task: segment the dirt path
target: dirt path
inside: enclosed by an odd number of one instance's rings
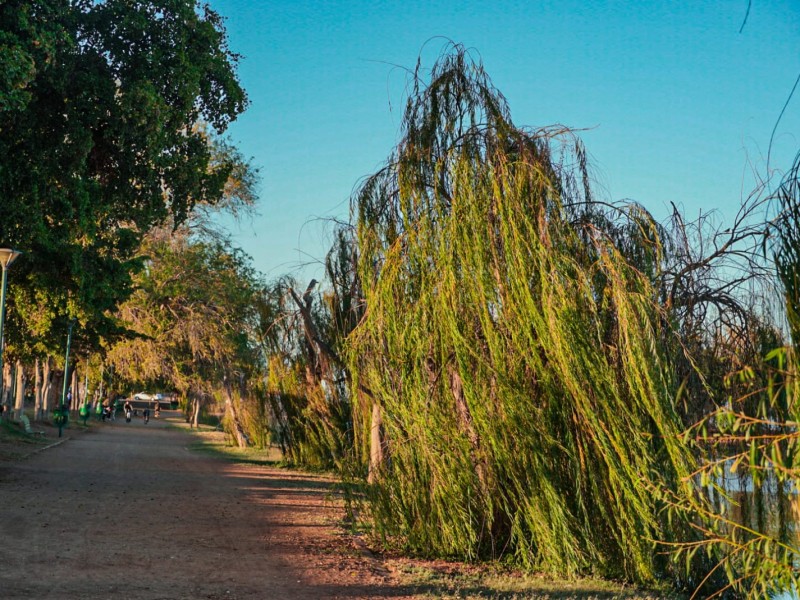
[[[347,542],[336,541],[333,523],[340,513],[330,500],[330,480],[278,469],[231,464],[187,449],[193,438],[182,432],[167,428],[163,420],[127,424],[119,420],[115,424],[97,426],[62,443],[17,462],[0,463],[0,598],[52,599],[116,598],[133,599],[219,599],[412,597],[393,583],[379,562],[353,548],[350,556],[342,556]]]

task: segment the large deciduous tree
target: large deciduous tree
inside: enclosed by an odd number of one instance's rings
[[[183,235],[148,240],[146,247],[150,256],[145,271],[137,277],[138,290],[121,307],[120,316],[139,334],[136,338],[119,342],[108,353],[118,375],[137,385],[158,384],[176,389],[198,406],[216,394],[224,396],[232,431],[241,445],[245,444],[242,425],[234,398],[234,391],[243,389],[240,383],[255,362],[250,343],[255,307],[254,299],[259,284],[246,256],[215,241],[192,241]]]
[[[238,56],[229,50],[221,16],[192,0],[149,2],[69,0],[9,1],[0,4],[0,244],[25,250],[27,256],[16,264],[8,332],[11,348],[23,353],[37,343],[39,353],[51,344],[54,322],[69,315],[80,319],[87,344],[96,345],[100,337],[113,335],[119,330],[106,315],[131,293],[131,273],[141,266],[136,257],[143,234],[154,226],[169,220],[176,225],[185,220],[197,203],[214,204],[221,198],[235,165],[228,152],[215,154],[210,140],[245,108],[247,98],[234,73]],[[56,338],[62,344],[61,327]]]

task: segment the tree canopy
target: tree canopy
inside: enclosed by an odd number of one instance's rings
[[[131,293],[131,274],[142,265],[137,256],[142,236],[154,226],[169,220],[174,226],[184,221],[197,203],[214,205],[223,195],[235,162],[230,152],[215,153],[213,140],[248,104],[236,75],[238,56],[229,49],[221,17],[211,9],[189,0],[150,2],[67,0],[8,1],[0,6],[0,226],[0,244],[23,250],[27,256],[16,264],[8,339],[18,352],[46,349],[55,320],[76,316],[93,335],[84,341],[95,345],[101,336],[112,336],[120,330],[106,315]]]
[[[240,370],[253,361],[248,359],[250,334],[254,321],[254,299],[259,284],[246,256],[239,251],[213,241],[192,241],[181,235],[148,240],[146,248],[150,257],[145,270],[137,276],[137,290],[121,307],[120,315],[140,336],[116,344],[111,351],[109,357],[126,380],[141,385],[156,383],[196,396],[210,395],[236,367]]]

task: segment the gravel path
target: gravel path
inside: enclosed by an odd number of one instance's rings
[[[0,598],[75,599],[102,598],[144,599],[357,598],[405,596],[401,590],[393,589],[379,564],[365,555],[343,556],[332,523],[340,512],[331,499],[329,479],[277,469],[228,463],[187,449],[194,437],[167,427],[163,419],[145,425],[140,419],[129,424],[119,419],[113,425],[99,424],[61,444],[14,463],[0,463]]]

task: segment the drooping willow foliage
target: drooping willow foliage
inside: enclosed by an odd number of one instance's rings
[[[800,385],[796,357],[789,346],[770,351],[763,359],[731,374],[729,402],[708,414],[686,432],[686,439],[697,443],[697,449],[704,458],[694,475],[698,485],[696,494],[668,499],[669,509],[683,515],[691,515],[692,526],[697,536],[694,540],[678,540],[664,545],[678,562],[690,561],[697,557],[708,557],[706,576],[692,581],[696,597],[746,598],[754,600],[771,597],[800,588],[799,547],[795,528],[799,514],[795,490],[800,476],[797,423],[800,416]]]
[[[792,168],[783,181],[776,195],[780,212],[774,228],[777,239],[775,254],[775,261],[779,277],[783,287],[786,304],[786,312],[790,330],[796,351],[800,349],[800,155],[798,155]]]
[[[800,253],[800,157],[771,198],[779,212],[769,229],[775,272],[782,289],[791,344],[786,343],[778,330],[762,326],[751,329],[760,343],[760,356],[741,362],[740,368],[730,373],[725,388],[729,396],[724,405],[709,413],[687,432],[687,439],[695,439],[706,448],[706,459],[696,473],[712,501],[711,505],[701,503],[697,497],[688,496],[674,502],[682,513],[694,515],[694,528],[700,535],[694,543],[677,543],[679,559],[704,551],[716,557],[714,571],[725,574],[725,581],[715,592],[720,595],[728,589],[740,597],[759,599],[782,593],[795,593],[800,587],[800,544],[797,535],[797,523],[800,516],[797,494],[800,472],[800,363],[797,352],[800,342]]]
[[[346,402],[335,383],[335,374],[329,362],[321,359],[313,336],[306,333],[308,327],[316,330],[330,321],[324,306],[313,306],[315,297],[310,289],[300,298],[294,290],[297,283],[290,279],[282,279],[264,288],[259,303],[259,317],[261,325],[258,334],[265,374],[261,412],[269,421],[272,439],[280,448],[287,463],[314,469],[334,469],[349,446],[345,433],[350,411],[343,413],[342,404]],[[301,316],[294,299],[296,295],[305,314]]]
[[[343,226],[336,231],[334,244],[326,260],[326,272],[329,288],[323,294],[315,293],[316,281],[312,282],[301,296],[295,289],[296,281],[283,280],[265,288],[260,302],[259,315],[261,325],[258,337],[266,371],[263,414],[268,417],[273,430],[272,435],[289,463],[307,468],[343,470],[353,450],[352,414],[347,371],[341,355],[344,340],[358,322],[364,305],[360,303],[360,289],[354,266],[356,251],[351,227]]]
[[[653,581],[660,570],[652,541],[672,536],[653,490],[667,488],[680,494],[693,460],[679,440],[680,424],[672,405],[677,385],[670,377],[660,343],[661,321],[654,284],[660,259],[657,231],[648,215],[638,207],[608,207],[594,202],[581,146],[564,130],[527,131],[513,126],[505,100],[464,50],[457,46],[439,60],[426,84],[417,71],[405,113],[403,138],[386,167],[365,182],[352,201],[357,227],[358,271],[367,312],[348,340],[349,369],[352,374],[357,457],[369,456],[366,444],[380,442],[379,463],[373,461],[369,505],[376,531],[414,551],[471,558],[512,555],[518,564],[563,574],[592,572],[644,582]],[[625,244],[618,243],[618,232],[625,230]]]

